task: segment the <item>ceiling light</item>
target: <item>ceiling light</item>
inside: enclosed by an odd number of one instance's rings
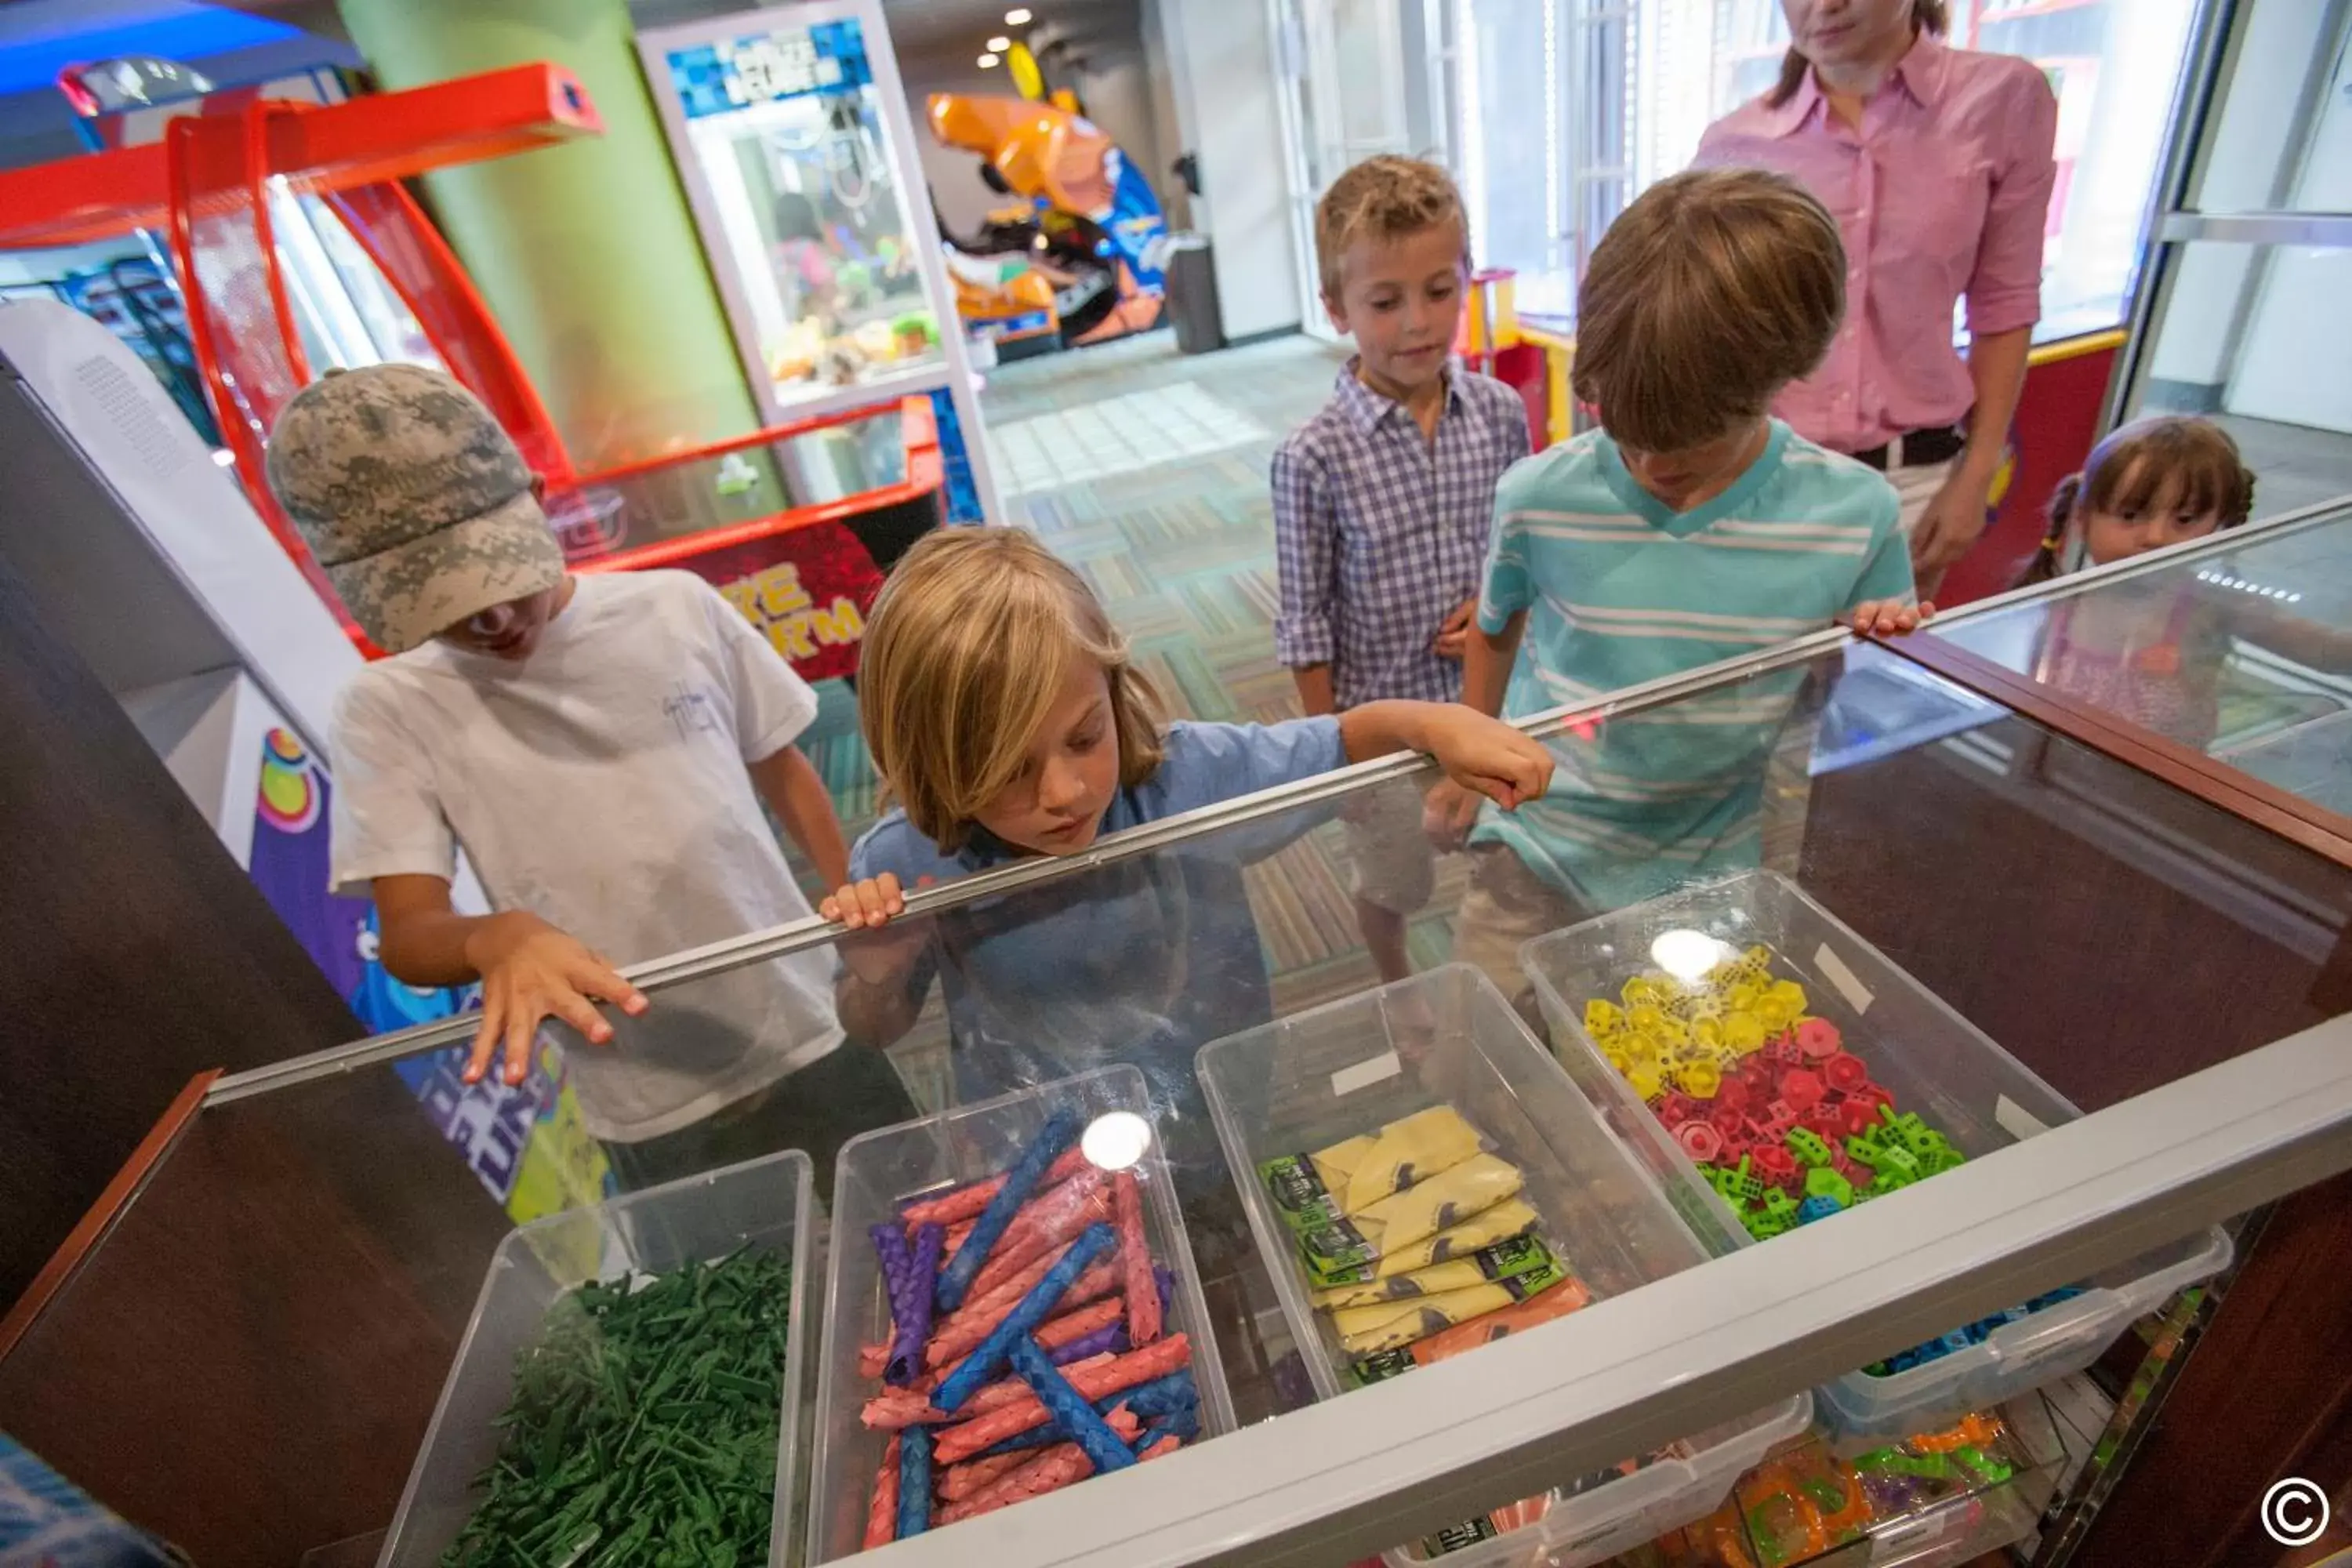
[[[998,36],[988,40],[986,47],[989,51],[1000,53],[1009,50],[1012,46],[1012,41],[1009,37]]]
[[[1010,26],[1019,26],[1028,24],[1032,19],[1032,11],[1026,7],[1009,10],[1005,15],[1006,25]]]
[[[985,69],[996,67],[1001,63],[1001,57],[993,52],[981,54],[977,59],[978,68]]]

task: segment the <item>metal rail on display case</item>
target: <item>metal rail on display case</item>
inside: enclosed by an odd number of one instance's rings
[[[1302,1567],[1356,1560],[1802,1390],[1888,1352],[2352,1169],[2352,1015],[2344,1015],[2140,1093],[1944,1173],[1927,1198],[1910,1189],[1585,1309],[1486,1349],[1004,1511],[880,1549],[875,1568],[1016,1560],[1057,1568]],[[1017,865],[921,891],[908,901],[914,915],[956,907],[1416,775],[1428,764],[1400,755],[1110,837],[1085,856]],[[1540,737],[1859,646],[1834,628],[1782,647],[1522,721]],[[218,1080],[205,1110],[453,1043],[474,1027],[465,1019],[376,1038]],[[632,977],[650,991],[838,940],[844,930],[814,918],[638,966]],[[2230,534],[2228,547],[2344,520],[2341,507]],[[2179,564],[2211,542],[2098,582]],[[2084,590],[2079,577],[2020,597],[2042,600]]]

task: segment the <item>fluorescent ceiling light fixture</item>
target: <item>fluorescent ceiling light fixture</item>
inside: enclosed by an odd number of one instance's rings
[[[1018,26],[1028,24],[1032,19],[1033,12],[1027,8],[1016,8],[1008,11],[1005,15],[1005,22],[1008,26]]]
[[[1013,43],[1009,37],[998,36],[989,39],[985,47],[991,52],[1001,53],[1009,50]]]
[[[978,56],[977,64],[982,69],[997,67],[1001,62],[1001,57],[992,51]]]

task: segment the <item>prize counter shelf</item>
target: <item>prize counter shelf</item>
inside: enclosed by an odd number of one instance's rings
[[[1122,1270],[1012,1337],[1102,1332],[1187,1374],[1128,1412],[1084,1359],[1066,1363],[1104,1418],[1182,1433],[1177,1452],[932,1531],[939,1549],[1008,1560],[1032,1517],[1080,1535],[1038,1560],[1107,1561],[1131,1521],[1235,1508],[1230,1546],[1190,1552],[1150,1525],[1148,1561],[1232,1560],[1268,1542],[1305,1562],[1738,1562],[1725,1543],[1786,1524],[1790,1541],[1747,1560],[1801,1561],[1840,1477],[1938,1464],[1911,1439],[2001,1428],[2017,1450],[1921,1508],[1968,1499],[1934,1539],[1987,1551],[1990,1517],[2042,1518],[2042,1562],[2166,1561],[2165,1542],[2231,1539],[2243,1502],[2352,1437],[2293,1413],[2352,1408],[2352,1305],[2331,1282],[2352,1229],[2346,1180],[2320,1180],[2221,1237],[2206,1215],[2103,1251],[2098,1211],[2073,1221],[2087,1267],[1988,1296],[2007,1247],[1994,1172],[2031,1173],[2069,1139],[2188,1078],[2341,1026],[2352,1004],[2352,849],[2220,758],[2174,758],[2065,698],[1948,660],[1923,637],[1874,645],[1834,633],[1543,721],[1535,731],[1574,770],[1709,726],[1691,779],[1734,785],[1753,816],[1685,856],[1579,862],[1612,907],[1561,910],[1529,945],[1465,941],[1464,881],[1449,862],[1412,934],[1423,973],[1383,989],[1329,894],[1340,818],[1410,820],[1429,776],[1409,759],[1370,764],[919,896],[905,931],[966,958],[1016,932],[1066,954],[1017,1037],[985,1016],[950,1047],[937,1000],[891,1053],[927,1115],[850,1142],[835,1167],[743,1165],[516,1230],[422,1114],[391,1063],[451,1044],[463,1024],[415,1030],[194,1086],[0,1334],[0,1425],[86,1489],[208,1564],[290,1561],[407,1520],[453,1540],[535,1313],[549,1333],[580,1282],[647,1278],[762,1247],[791,1265],[790,1368],[776,1370],[772,1560],[835,1561],[877,1538],[879,1481],[925,1394],[882,1374],[900,1300],[881,1231],[922,1247],[916,1209],[1034,1165],[992,1248],[1066,1221]],[[1701,1385],[1662,1349],[1643,1394],[1688,1403],[1590,1463],[1488,1468],[1471,1443],[1488,1407],[1456,1414],[1442,1439],[1406,1413],[1533,1335],[1559,1375],[1619,1365],[1616,1346],[1686,1283],[1822,1253],[1815,1237],[1937,1231],[1956,1203],[1980,1240],[1918,1244],[1919,1302],[1843,1317],[1803,1342],[1760,1339],[1755,1376]],[[640,968],[659,1015],[706,1016],[752,965],[843,937],[813,922]],[[1749,1149],[1797,1151],[1808,1214],[1707,1174],[1731,1163],[1680,1131],[1727,1076],[1771,1087],[1757,1111],[1725,1123]],[[1414,1468],[1383,1495],[1299,1507],[1276,1473],[1323,1442]],[[2105,1429],[2042,1442],[2035,1387],[2078,1368],[2116,1399]],[[1202,1481],[1228,1444],[1261,1456],[1274,1499],[1261,1517]],[[1899,1508],[1870,1531],[1884,1561],[1946,1561]],[[1011,1339],[975,1372],[992,1411],[1036,1373]],[[1769,1305],[1711,1298],[1709,1332],[1769,1334]],[[1596,1001],[1633,1008],[1669,1000],[1638,1051]],[[1800,1132],[1834,1113],[1859,1142],[1813,1157]],[[2305,542],[2333,517],[2248,533],[2227,549]],[[1947,638],[2063,595],[2055,591],[1954,619]],[[1284,1170],[1319,1184],[1328,1206],[1304,1229]],[[1251,950],[1192,938],[1250,918]],[[980,1458],[997,1428],[974,1426],[946,1451]],[[928,1538],[884,1547],[878,1565],[933,1555]],[[2223,1166],[2269,1169],[2252,1130]],[[1098,1124],[1142,1133],[1128,1154],[1104,1153]],[[1250,1442],[1313,1430],[1288,1456]],[[1170,1046],[1171,1026],[1225,1020]]]

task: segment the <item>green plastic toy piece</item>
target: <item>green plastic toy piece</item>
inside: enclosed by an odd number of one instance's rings
[[[2014,1467],[2005,1461],[1971,1445],[1956,1450],[1952,1458],[1986,1485],[2000,1485],[2010,1480],[2014,1473]]]
[[[1930,1453],[1925,1455],[1907,1457],[1903,1472],[1921,1479],[1941,1480],[1949,1479],[1951,1467],[1948,1456],[1942,1453]]]
[[[1832,1160],[1832,1151],[1824,1140],[1811,1129],[1799,1128],[1788,1132],[1784,1141],[1787,1149],[1801,1166],[1814,1168],[1829,1166]]]
[[[1814,1476],[1802,1482],[1801,1489],[1823,1511],[1833,1514],[1843,1510],[1849,1504],[1849,1497],[1844,1488],[1833,1479],[1824,1476]]]
[[[1735,1173],[1737,1187],[1737,1200],[1751,1204],[1762,1201],[1766,1191],[1765,1184],[1750,1171],[1751,1158],[1743,1154]]]
[[[1897,1174],[1906,1182],[1916,1180],[1923,1173],[1920,1162],[1909,1150],[1895,1143],[1888,1142],[1881,1145],[1874,1166],[1881,1181]]]
[[[1805,1188],[1808,1197],[1827,1198],[1839,1204],[1841,1207],[1851,1207],[1855,1201],[1855,1190],[1852,1183],[1835,1169],[1823,1166],[1810,1170],[1807,1173]]]

